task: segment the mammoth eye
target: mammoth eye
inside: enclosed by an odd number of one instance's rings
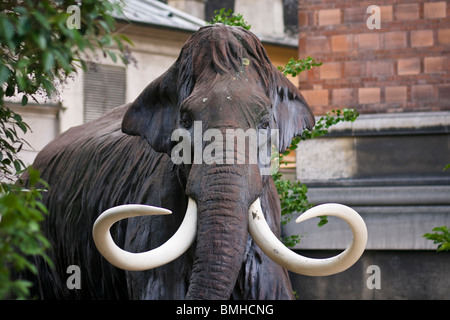
[[[189,129],[192,125],[192,121],[190,116],[186,113],[182,113],[180,117],[179,124],[182,127],[186,129]]]
[[[269,119],[265,118],[261,120],[258,126],[260,130],[261,129],[268,129],[270,125]]]

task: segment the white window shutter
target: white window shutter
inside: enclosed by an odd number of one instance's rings
[[[96,64],[89,68],[89,70],[84,73],[84,123],[97,119],[108,111],[125,103],[126,83],[126,73],[124,67],[112,66]]]

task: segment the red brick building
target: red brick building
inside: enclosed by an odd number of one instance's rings
[[[429,2],[421,0],[383,1],[324,1],[300,1],[299,12],[299,22],[300,26],[299,45],[300,56],[311,56],[324,63],[322,67],[313,69],[303,75],[300,81],[300,86],[305,97],[313,107],[316,114],[320,114],[340,106],[356,107],[360,113],[431,111],[450,110],[450,4],[446,1]],[[368,29],[366,20],[372,15],[366,11],[370,5],[377,5],[380,9],[380,29]]]

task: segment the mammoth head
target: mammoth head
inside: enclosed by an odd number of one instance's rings
[[[170,155],[175,145],[171,138],[174,130],[183,129],[190,134],[194,132],[193,123],[201,122],[202,129],[211,129],[222,134],[230,129],[251,130],[278,130],[278,152],[283,152],[290,144],[292,138],[313,127],[315,118],[298,89],[272,65],[263,46],[256,36],[242,28],[218,24],[204,27],[190,37],[182,49],[179,58],[164,74],[150,84],[131,105],[123,118],[122,127],[123,132],[145,138],[153,149]],[[178,257],[197,239],[194,264],[187,296],[191,298],[229,298],[243,263],[248,232],[252,235],[253,239],[270,258],[289,270],[310,275],[323,275],[336,273],[346,269],[358,259],[364,248],[367,235],[361,217],[350,209],[336,205],[320,207],[306,216],[337,215],[350,223],[354,232],[355,244],[339,256],[326,260],[315,260],[298,256],[283,246],[272,232],[279,233],[279,218],[262,213],[259,199],[268,184],[269,178],[261,178],[259,162],[255,164],[244,161],[245,165],[225,164],[193,164],[187,169],[186,195],[190,198],[185,218],[178,232],[164,245],[149,252],[136,254],[123,251],[115,246],[108,231],[113,222],[131,216],[150,214],[168,214],[163,209],[146,206],[122,206],[111,209],[101,215],[94,226],[94,239],[100,252],[113,264],[128,270],[140,270],[157,267]],[[233,143],[223,148],[223,152],[245,159],[248,155],[241,156]],[[266,219],[272,224],[269,228]]]
[[[155,151],[170,153],[172,147],[171,134],[185,120],[186,112],[183,108],[189,111],[188,117],[208,122],[212,113],[218,113],[222,102],[209,96],[214,89],[233,99],[235,103],[241,103],[242,113],[249,112],[248,118],[258,118],[261,113],[269,115],[271,125],[279,130],[280,137],[279,146],[280,152],[284,151],[290,144],[293,137],[300,134],[306,128],[311,129],[314,125],[314,116],[297,88],[276,68],[272,65],[264,48],[256,36],[243,28],[217,24],[204,27],[191,36],[184,46],[177,61],[162,75],[148,86],[134,102],[123,119],[122,129],[125,133],[145,137]],[[208,113],[208,120],[200,117],[202,113]],[[261,107],[252,111],[252,104]],[[210,98],[208,102],[203,100]]]

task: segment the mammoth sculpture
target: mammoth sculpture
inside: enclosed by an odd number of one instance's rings
[[[354,263],[363,252],[367,235],[364,223],[357,213],[347,207],[333,204],[315,207],[299,219],[326,214],[340,216],[350,224],[354,237],[352,244],[339,256],[321,260],[304,258],[285,248],[278,240],[280,232],[280,204],[274,183],[270,175],[260,173],[266,164],[248,162],[249,152],[236,151],[235,144],[227,144],[222,153],[243,161],[174,163],[172,156],[177,143],[171,134],[179,128],[190,135],[194,133],[194,126],[200,123],[201,129],[224,133],[229,129],[278,130],[278,152],[285,151],[293,137],[314,125],[314,117],[300,93],[271,63],[262,45],[255,35],[242,28],[218,24],[202,27],[188,39],[175,63],[163,74],[147,86],[134,102],[114,109],[97,120],[68,130],[39,152],[34,164],[50,187],[43,200],[50,212],[42,227],[52,246],[49,255],[55,266],[39,263],[36,293],[44,299],[292,299],[293,295],[287,269],[308,275],[327,275],[343,271]],[[66,284],[70,264],[80,266],[81,290],[69,290]],[[188,159],[196,156],[185,151],[181,157]],[[201,141],[200,148],[207,148],[209,141]]]

